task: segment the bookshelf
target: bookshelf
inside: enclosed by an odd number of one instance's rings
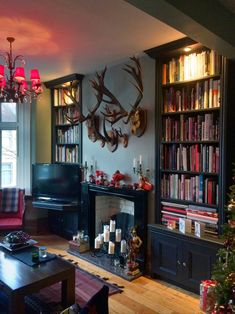
[[[225,221],[225,214],[224,210],[227,198],[228,187],[231,183],[232,175],[231,168],[235,158],[235,152],[229,148],[234,146],[235,135],[234,120],[235,116],[233,105],[235,99],[233,74],[234,68],[234,63],[221,56],[215,51],[207,48],[189,38],[186,37],[177,41],[148,50],[147,54],[156,59],[156,195],[156,205],[155,224],[150,225],[152,252],[153,273],[168,280],[172,280],[185,288],[198,292],[200,280],[210,278],[210,274],[219,244],[218,236],[221,232],[222,225]],[[182,221],[190,220],[192,225],[190,234],[183,234],[178,229]],[[194,236],[195,222],[199,222],[205,229],[205,234],[200,238]],[[175,253],[175,259],[171,263],[168,250]],[[199,260],[205,265],[203,270],[197,266]],[[191,47],[190,52],[184,52],[185,47]]]
[[[75,98],[78,103],[82,104],[82,83],[83,75],[77,74],[72,74],[45,83],[46,87],[51,89],[51,102],[52,124],[52,162],[61,163],[81,163],[82,149],[82,141],[81,143],[82,136],[81,132],[82,132],[81,124],[77,123],[72,123],[66,118],[73,116],[75,117],[78,112],[75,104],[68,95],[69,88],[72,88]]]

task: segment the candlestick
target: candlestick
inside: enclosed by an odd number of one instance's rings
[[[135,157],[133,160],[133,168],[136,168],[137,162]]]
[[[115,244],[113,242],[109,241],[108,254],[114,254],[115,250]]]
[[[140,155],[139,158],[139,165],[142,165],[142,155]]]
[[[121,240],[121,231],[123,230],[119,229],[116,229],[115,240],[116,242],[120,242]]]

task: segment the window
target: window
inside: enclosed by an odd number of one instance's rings
[[[1,187],[17,187],[24,188],[29,191],[30,189],[30,175],[31,163],[30,156],[31,158],[30,149],[30,118],[31,114],[30,109],[30,104],[22,104],[10,103],[4,102],[6,103],[0,103],[0,183]]]

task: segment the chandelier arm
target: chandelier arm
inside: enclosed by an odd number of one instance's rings
[[[9,60],[9,53],[3,53],[5,54],[0,54],[0,57],[2,57],[8,66]]]
[[[23,55],[18,55],[14,58],[13,63],[13,70],[15,67],[16,61],[18,61],[18,60],[22,62],[22,64],[25,64],[25,61]]]

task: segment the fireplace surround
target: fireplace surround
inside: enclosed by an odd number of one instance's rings
[[[140,251],[138,255],[138,261],[142,274],[145,270],[146,259],[147,237],[147,192],[143,190],[135,190],[127,188],[118,188],[102,186],[83,182],[81,190],[81,209],[79,215],[79,220],[78,224],[80,229],[84,230],[87,235],[88,233],[90,240],[90,247],[92,251],[94,247],[94,240],[96,236],[97,222],[96,224],[97,197],[101,196],[104,197],[105,195],[108,199],[112,198],[130,201],[133,203],[133,209],[130,213],[132,217],[131,221],[137,228],[139,236],[143,241]],[[119,220],[122,217],[126,217],[126,213],[122,215],[119,215]],[[124,212],[130,211],[129,206],[127,204],[128,209],[124,210]],[[102,266],[102,264],[98,266]]]

